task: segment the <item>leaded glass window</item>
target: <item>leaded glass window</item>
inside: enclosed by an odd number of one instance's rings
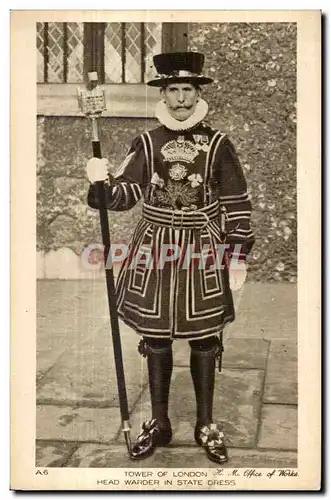
[[[84,23],[49,23],[37,23],[37,83],[81,83],[84,78],[84,71],[94,70],[98,71],[105,83],[142,83],[149,79],[153,73],[152,56],[162,50],[161,44],[162,34],[161,23]],[[93,40],[93,35],[97,31],[99,37],[95,44]],[[100,39],[100,31],[103,35]]]
[[[107,23],[105,30],[105,79],[106,83],[142,83],[149,79],[153,71],[152,56],[157,53],[161,52],[161,40],[162,36],[161,27],[161,23]]]
[[[83,23],[62,23],[47,22],[43,23],[37,23],[37,81],[40,83],[74,83],[83,81],[83,70],[84,54],[83,46],[84,42],[83,38],[84,30]]]

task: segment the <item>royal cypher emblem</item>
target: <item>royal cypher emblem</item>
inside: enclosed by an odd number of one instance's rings
[[[178,162],[193,163],[195,158],[199,154],[194,145],[189,141],[179,139],[177,140],[173,140],[166,143],[161,149],[161,153],[165,161],[170,162]]]

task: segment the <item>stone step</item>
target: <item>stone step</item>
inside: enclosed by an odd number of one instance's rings
[[[258,393],[254,394],[258,390],[254,384],[259,380],[259,373],[255,374],[250,371],[251,380],[247,380],[245,397],[240,401],[233,400],[232,405],[228,393],[229,388],[224,392],[221,388],[215,392],[214,421],[222,424],[230,446],[245,448],[252,448],[256,447],[273,449],[296,450],[297,446],[297,407],[288,405],[263,405],[260,409]],[[74,407],[47,405],[37,405],[36,430],[37,439],[69,442],[73,441],[77,443],[92,442],[108,445],[112,443],[120,444],[123,440],[119,408],[102,408]],[[195,415],[193,406],[188,404],[187,395],[176,397],[176,411],[170,410],[170,416],[173,430],[174,442],[181,445],[191,445],[194,429]],[[145,391],[140,404],[136,406],[135,410],[130,418],[132,439],[139,434],[142,421],[151,417],[148,396]],[[236,384],[237,374],[233,373],[232,388]],[[182,374],[178,372],[178,378]]]
[[[121,468],[161,468],[165,467],[178,468],[219,468],[219,465],[211,462],[206,458],[204,450],[196,446],[179,446],[171,445],[167,447],[156,449],[154,455],[142,461],[133,461],[128,457],[126,445],[83,444],[54,442],[38,440],[36,447],[36,467],[44,467]],[[275,450],[264,450],[233,448],[229,448],[229,462],[224,466],[230,468],[297,468],[297,453],[293,451]]]

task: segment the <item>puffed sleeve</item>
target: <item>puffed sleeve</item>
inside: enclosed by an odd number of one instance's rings
[[[247,185],[241,165],[233,144],[227,136],[225,136],[218,149],[216,156],[216,175],[220,194],[219,199],[221,207],[225,216],[226,243],[230,245],[235,253],[239,253],[242,258],[249,254],[254,244],[255,239],[254,234],[251,228],[251,218],[252,206],[247,191]]]
[[[145,182],[145,168],[146,166],[145,155],[141,138],[137,137],[133,142],[124,160],[118,168],[110,182],[105,182],[104,186],[105,188],[106,208],[113,211],[123,211],[131,209],[139,201],[142,196],[142,192]],[[92,208],[98,209],[100,205],[97,193],[97,186],[95,183],[90,185],[88,195],[88,205]]]

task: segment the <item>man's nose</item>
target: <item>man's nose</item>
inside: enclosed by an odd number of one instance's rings
[[[179,103],[183,103],[185,101],[185,97],[183,91],[179,91],[177,99]]]

